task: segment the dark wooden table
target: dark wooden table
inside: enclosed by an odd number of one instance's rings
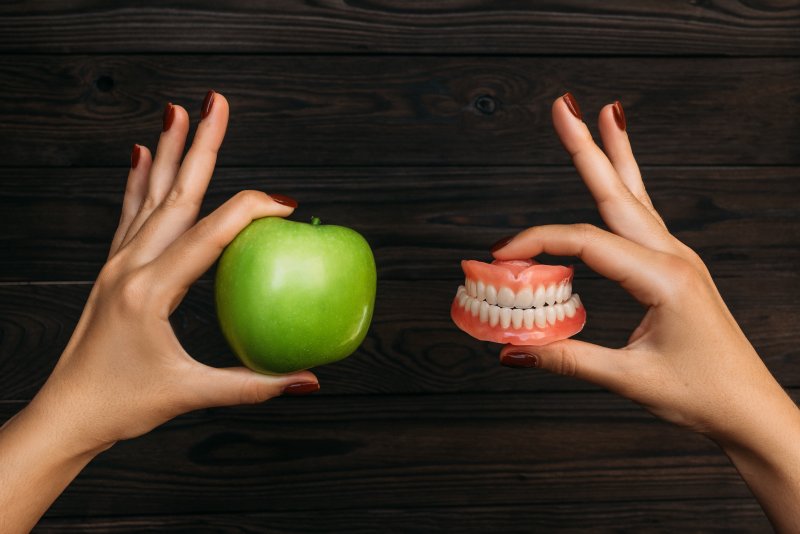
[[[316,2],[189,1],[171,9],[152,2],[77,0],[68,3],[51,0],[0,4],[0,422],[22,408],[44,381],[71,334],[116,225],[132,143],[154,146],[167,100],[186,106],[197,120],[201,98],[212,87],[230,99],[232,119],[204,212],[244,187],[284,193],[300,199],[299,220],[315,215],[360,230],[373,245],[380,273],[375,321],[362,348],[350,359],[317,370],[323,389],[313,397],[277,399],[259,407],[207,410],[179,418],[143,438],[119,444],[92,463],[47,513],[39,532],[163,531],[298,532],[437,531],[478,532],[564,529],[765,530],[769,524],[728,460],[710,442],[661,422],[633,404],[577,380],[499,367],[497,345],[474,341],[452,326],[448,313],[463,258],[488,258],[487,247],[500,236],[528,226],[556,222],[599,222],[592,202],[551,130],[550,103],[568,89],[576,95],[593,128],[599,106],[619,98],[627,111],[630,135],[652,197],[673,231],[703,256],[737,319],[780,382],[800,398],[800,12],[789,2],[579,2],[327,0]],[[642,311],[621,289],[579,266],[576,285],[591,315],[581,339],[622,346]],[[210,273],[200,280],[173,317],[180,338],[199,360],[222,366],[235,363],[215,324]]]

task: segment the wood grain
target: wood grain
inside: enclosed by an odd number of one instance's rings
[[[594,203],[576,172],[568,167],[420,168],[225,168],[217,169],[202,212],[207,213],[240,190],[252,188],[292,195],[302,203],[293,218],[306,221],[314,214],[325,222],[353,227],[363,234],[373,247],[381,280],[454,280],[460,277],[459,260],[467,258],[488,259],[487,248],[498,238],[533,225],[584,222],[601,224]],[[754,285],[760,272],[779,277],[800,270],[800,168],[731,168],[653,167],[642,170],[651,195],[674,234],[700,253],[715,277],[749,278]],[[118,222],[126,171],[118,168],[83,169],[0,169],[0,281],[93,281],[106,259],[108,245]]]
[[[152,144],[161,127],[162,108],[169,101],[186,106],[197,119],[201,99],[209,87],[221,91],[229,98],[233,116],[219,161],[221,165],[273,166],[396,165],[562,165],[568,161],[551,128],[550,104],[568,89],[576,95],[591,126],[601,105],[622,99],[637,157],[641,164],[800,165],[800,132],[796,102],[800,100],[800,59],[638,58],[526,57],[370,57],[201,55],[45,56],[3,55],[0,59],[0,113],[5,127],[0,131],[0,166],[126,166],[133,143]]]
[[[375,315],[367,339],[351,358],[314,370],[322,383],[322,395],[473,392],[597,389],[582,382],[541,372],[508,369],[498,364],[499,345],[474,340],[456,328],[449,319],[449,307],[459,280],[379,282]],[[0,286],[0,400],[29,400],[46,378],[71,335],[91,285],[47,285]],[[745,283],[740,279],[722,279],[719,286],[734,315],[768,366],[784,386],[800,386],[799,338],[796,328],[800,276],[772,279],[769,283]],[[579,338],[613,347],[623,346],[642,316],[641,308],[615,284],[603,280],[584,278],[575,283],[575,289],[585,303],[589,314],[587,325]],[[236,361],[219,331],[214,312],[211,282],[204,282],[195,286],[173,316],[173,324],[187,351],[202,362],[217,366],[236,365]]]
[[[285,0],[255,3],[242,0],[221,2],[195,0],[162,6],[124,0],[110,3],[94,0],[63,2],[49,0],[32,3],[11,2],[0,5],[0,51],[51,53],[109,52],[302,53],[542,54],[624,55],[673,54],[798,55],[800,39],[796,30],[800,21],[800,12],[793,2],[756,2],[727,0],[711,2],[626,2],[621,0],[590,2],[574,0],[554,2],[501,2],[486,0],[450,0],[446,2],[367,0],[296,2]]]

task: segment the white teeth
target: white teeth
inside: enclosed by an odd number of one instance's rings
[[[565,297],[565,301],[570,298],[570,297],[572,294],[572,286],[571,282],[567,282],[566,284]]]
[[[565,315],[563,304],[557,304],[554,306],[556,311],[558,321],[562,321],[564,319]]]
[[[507,287],[501,287],[498,292],[497,299],[499,305],[510,308],[514,306],[515,298],[513,291]]]
[[[485,297],[487,302],[491,305],[497,304],[497,289],[492,285],[490,284],[485,287]]]
[[[479,280],[478,282],[477,280],[477,288],[476,286],[477,296],[478,300],[482,300],[481,301],[485,299],[485,286],[483,282]]]
[[[546,312],[546,319],[549,325],[554,325],[556,321],[557,313],[554,306],[549,306],[545,308]]]
[[[466,284],[466,288],[469,295],[471,297],[475,298],[477,295],[476,283],[473,280],[467,279]]]
[[[523,310],[514,308],[511,312],[512,325],[514,329],[518,329],[522,328],[523,318]]]
[[[546,313],[543,307],[535,309],[534,320],[537,327],[542,328],[546,325]]]
[[[551,284],[546,288],[545,299],[547,305],[551,305],[555,303],[555,298],[556,288],[555,284]]]
[[[517,293],[515,299],[514,303],[514,307],[523,309],[530,308],[533,304],[533,292],[531,288],[524,288]]]
[[[485,301],[481,301],[479,308],[479,317],[481,323],[485,323],[488,321],[489,309],[489,304]]]
[[[524,325],[526,329],[532,329],[534,325],[535,310],[533,308],[525,309],[523,315]]]
[[[464,307],[466,302],[469,297],[464,286],[460,286],[457,294],[458,302],[459,306],[463,308]]]
[[[575,316],[576,310],[574,302],[574,299],[569,300],[563,304],[564,310],[566,317],[571,318]]]
[[[500,308],[500,324],[502,328],[506,329],[509,327],[511,319],[511,308]]]
[[[575,306],[576,308],[580,308],[582,305],[582,303],[578,294],[574,294],[572,297],[573,302],[574,300]]]
[[[539,285],[534,293],[534,300],[533,305],[537,308],[541,308],[545,303],[545,291],[544,286]]]
[[[490,326],[494,327],[498,324],[500,316],[500,308],[497,306],[489,306],[489,322]]]
[[[470,303],[470,312],[474,318],[478,315],[478,314],[480,306],[480,302],[476,299],[472,299]]]

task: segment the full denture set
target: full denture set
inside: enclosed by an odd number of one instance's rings
[[[473,260],[464,260],[461,265],[466,276],[465,285],[459,287],[451,307],[451,315],[457,326],[472,336],[482,340],[519,345],[541,345],[569,337],[580,331],[585,323],[586,314],[578,295],[572,293],[573,267],[540,264],[532,260],[495,261],[491,264]]]

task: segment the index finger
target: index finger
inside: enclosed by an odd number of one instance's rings
[[[666,254],[646,248],[624,238],[588,224],[575,224],[573,225],[548,225],[529,228],[516,236],[505,246],[493,252],[494,257],[501,260],[526,259],[544,253],[560,256],[574,256],[579,258],[590,268],[603,276],[619,283],[639,301],[644,305],[653,306],[660,304],[669,293],[667,270],[665,266]]]

